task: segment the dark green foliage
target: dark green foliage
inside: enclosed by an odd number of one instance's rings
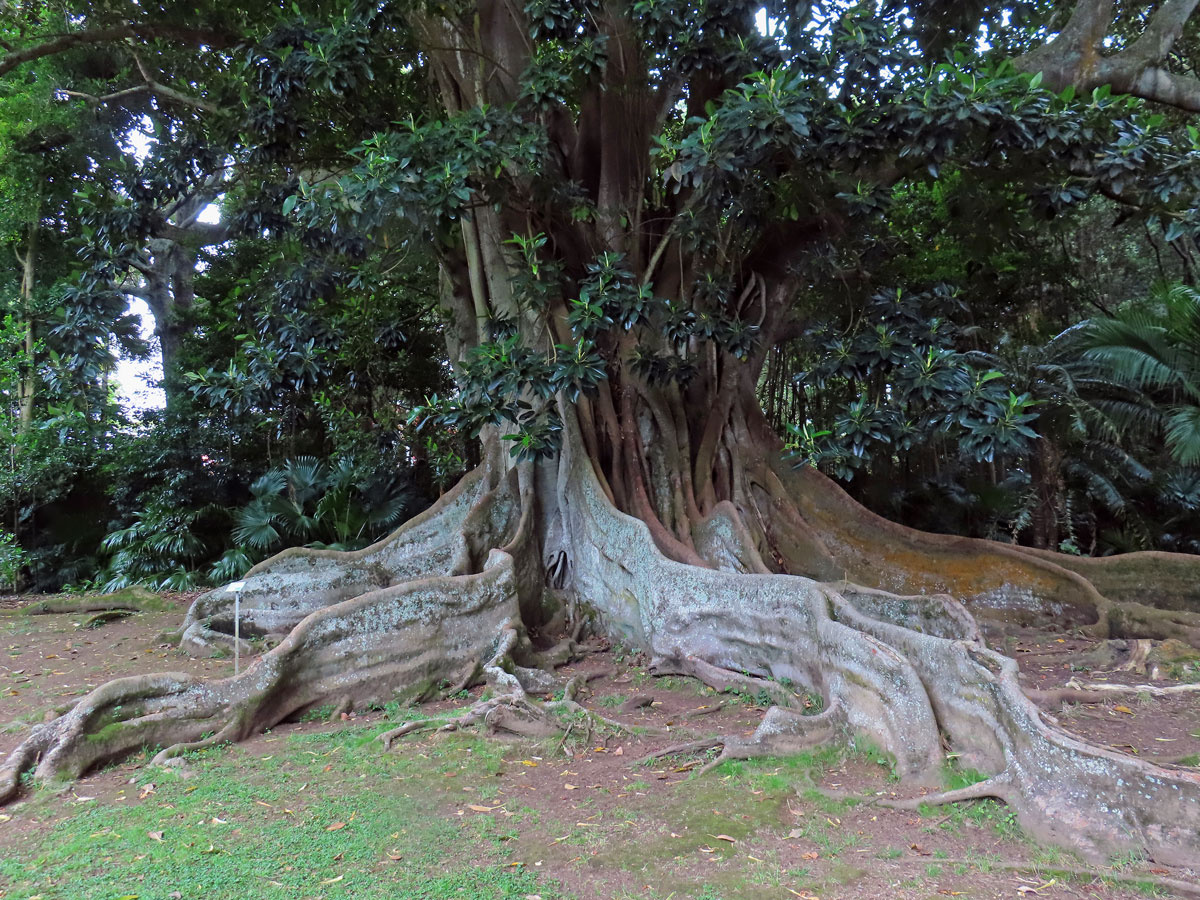
[[[372,469],[344,456],[331,466],[313,457],[299,457],[265,473],[248,486],[249,501],[231,513],[226,505],[198,505],[181,494],[185,485],[153,491],[145,506],[134,511],[131,525],[110,532],[101,543],[110,556],[97,580],[104,591],[112,591],[137,583],[159,590],[186,590],[205,584],[219,584],[240,577],[251,565],[288,546],[305,546],[341,550],[358,549],[382,537],[414,513],[427,501],[402,473],[379,458]],[[206,479],[213,487],[218,476],[212,473]]]
[[[234,514],[233,540],[236,547],[218,562],[221,574],[244,559],[262,558],[286,546],[302,545],[335,550],[356,550],[385,535],[417,511],[418,493],[393,470],[365,469],[346,456],[331,465],[310,456],[287,460],[282,468],[271,470],[250,485],[251,502]]]
[[[36,372],[36,425],[13,429],[0,506],[39,570],[82,579],[107,522],[108,577],[181,584],[217,560],[210,577],[226,579],[285,542],[357,547],[398,521],[402,488],[424,500],[470,464],[481,429],[499,429],[521,461],[553,454],[562,437],[557,406],[636,384],[703,397],[709,381],[769,358],[761,385],[766,414],[804,459],[842,478],[865,502],[914,524],[1099,553],[1122,544],[1187,547],[1196,512],[1190,470],[1165,463],[1159,434],[1183,466],[1200,460],[1195,327],[1177,323],[1185,300],[1116,315],[1084,361],[1072,327],[1143,294],[1154,275],[1195,280],[1199,133],[1178,118],[1107,90],[1052,92],[1009,62],[1060,26],[1061,4],[767,2],[765,32],[755,24],[761,6],[742,2],[527,0],[518,70],[496,69],[482,99],[445,100],[414,8],[460,22],[463,4],[156,5],[67,4],[71,29],[111,27],[134,18],[163,30],[73,49],[14,69],[0,93],[0,157],[5,163],[0,239],[19,251],[37,224],[43,233],[34,301],[17,310],[5,346],[18,347],[22,322],[35,322],[37,346],[0,387],[10,408],[21,377]],[[108,388],[116,356],[145,354],[125,312],[128,293],[151,304],[169,409],[133,425],[114,410]],[[625,196],[602,196],[603,172],[563,161],[587,141],[627,141]],[[503,286],[470,284],[471,239],[488,227],[510,252]],[[31,5],[3,22],[7,43],[25,47],[61,27]],[[600,96],[632,104],[603,128],[579,120]],[[1139,29],[1140,15],[1121,8],[1112,38],[1118,47]],[[632,103],[648,97],[662,105],[641,134]],[[471,322],[443,308],[453,292],[476,301]],[[147,89],[145,62],[171,94]],[[562,326],[531,340],[530,321]],[[470,350],[451,360],[443,334]],[[0,286],[16,283],[16,268],[4,261]],[[217,226],[199,218],[209,204],[221,209]],[[121,150],[136,132],[143,153]],[[39,185],[40,215],[25,202]]]
[[[1184,465],[1200,465],[1200,293],[1185,285],[1161,286],[1145,303],[1122,310],[1113,318],[1098,319],[1091,324],[1088,340],[1088,356],[1105,364],[1114,381],[1151,393],[1161,400],[1166,443],[1174,459]]]

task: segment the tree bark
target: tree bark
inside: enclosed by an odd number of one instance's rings
[[[36,269],[41,223],[41,206],[40,197],[35,201],[34,210],[28,225],[25,252],[18,257],[21,264],[20,300],[24,318],[24,346],[26,363],[20,377],[19,390],[19,431],[24,434],[32,427],[37,378],[35,353],[36,337],[34,318],[34,296],[36,284]]]
[[[220,183],[212,177],[204,189],[198,190],[179,202],[168,220],[159,222],[147,244],[144,262],[139,267],[143,283],[132,293],[144,300],[151,311],[160,348],[163,373],[162,385],[167,409],[171,409],[182,387],[182,374],[179,370],[178,356],[188,315],[195,304],[194,280],[200,247],[222,242],[228,236],[226,227],[200,222],[199,217],[212,199]]]
[[[1023,71],[1042,74],[1045,85],[1060,92],[1071,86],[1084,93],[1109,84],[1114,93],[1131,95],[1192,112],[1200,112],[1200,79],[1174,72],[1167,67],[1168,58],[1199,0],[1165,0],[1151,18],[1142,35],[1123,50],[1109,54],[1105,52],[1105,39],[1113,23],[1115,0],[1078,0],[1070,20],[1055,39],[1018,58],[1015,64]]]

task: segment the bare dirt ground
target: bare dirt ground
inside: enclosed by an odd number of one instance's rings
[[[726,764],[700,778],[694,773],[705,760],[685,757],[640,766],[636,760],[670,744],[714,733],[751,733],[766,710],[752,697],[717,693],[689,679],[649,677],[637,655],[611,647],[559,671],[565,677],[582,672],[599,673],[581,699],[585,706],[628,725],[632,733],[600,729],[543,742],[502,743],[486,768],[460,736],[436,734],[400,740],[390,755],[414,761],[461,757],[461,764],[397,769],[387,784],[430,802],[434,817],[456,829],[456,854],[478,865],[522,867],[568,898],[801,898],[805,900],[964,897],[1128,898],[1169,894],[1149,883],[1158,878],[1200,886],[1200,860],[1194,870],[1167,869],[1130,856],[1095,865],[1027,840],[1003,805],[986,801],[911,813],[875,806],[873,799],[913,794],[893,779],[888,762],[869,748],[823,750],[797,758]],[[233,672],[233,660],[193,660],[156,640],[161,632],[176,626],[190,597],[168,597],[168,612],[141,614],[92,631],[71,615],[0,615],[0,752],[7,753],[44,713],[114,676],[154,671],[184,671],[220,678]],[[1046,710],[1084,738],[1145,756],[1177,759],[1200,753],[1200,693],[1161,699],[1116,694],[1109,703],[1056,705]],[[81,803],[124,808],[154,801],[129,786],[149,778],[138,759],[92,774],[70,789],[0,809],[0,855],[33,853],[38,841],[67,822]],[[355,713],[339,721],[292,722],[221,753],[249,767],[270,759],[280,791],[289,777],[334,795],[354,777],[330,764],[310,775],[309,760],[277,757],[283,744],[361,730],[363,746],[397,716],[397,709]],[[1028,630],[996,637],[995,644],[1018,658],[1026,684],[1044,691],[1074,678],[1140,683],[1146,676],[1100,669],[1080,671],[1075,661],[1092,643],[1068,634]],[[334,898],[378,895],[350,892],[339,878],[309,893],[247,889],[245,896]],[[473,694],[421,707],[421,715],[442,715],[479,697]],[[40,896],[15,881],[0,880],[0,899]],[[404,892],[387,896],[444,896]],[[141,899],[160,895],[143,889]]]

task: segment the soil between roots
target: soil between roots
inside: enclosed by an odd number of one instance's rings
[[[1041,891],[1036,896],[1128,898],[1145,895],[1132,887],[1104,884],[1100,877],[1144,873],[1200,883],[1199,873],[1115,860],[1119,868],[1089,867],[1064,853],[1036,847],[1021,836],[1005,806],[988,802],[938,808],[925,815],[828,799],[819,790],[864,797],[888,797],[898,790],[886,762],[867,748],[856,751],[820,750],[795,758],[726,764],[703,778],[692,777],[691,758],[632,766],[638,758],[694,735],[752,733],[766,711],[755,698],[714,692],[688,677],[651,678],[641,659],[614,648],[559,670],[559,676],[602,671],[581,700],[587,707],[631,726],[664,729],[664,735],[585,734],[505,745],[497,771],[484,777],[472,770],[462,736],[423,734],[401,739],[390,753],[418,759],[447,751],[463,752],[462,771],[397,776],[396,789],[436,798],[438,814],[459,828],[461,855],[479,864],[520,864],[575,897],[825,898],[1014,897],[1022,887]],[[0,621],[0,723],[36,721],[45,710],[112,676],[159,671],[181,671],[219,677],[232,672],[233,660],[195,660],[157,643],[157,634],[176,625],[189,597],[172,597],[169,612],[143,614],[94,630],[75,627],[76,615],[5,616]],[[1145,755],[1178,757],[1200,752],[1200,695],[1151,701],[1117,695],[1109,703],[1046,710],[1082,737]],[[137,760],[93,773],[62,794],[40,792],[5,809],[3,845],[18,857],[70,819],[82,802],[126,806],[151,802],[131,786],[154,778]],[[1061,686],[1073,676],[1131,683],[1145,679],[1130,673],[1072,671],[1071,660],[1094,643],[1072,635],[1026,629],[995,641],[1020,662],[1024,684],[1043,689]],[[279,752],[280,738],[382,728],[388,715],[379,710],[338,721],[291,723],[217,752],[242,759],[247,769]],[[354,792],[353,777],[338,769],[315,787],[329,797]],[[478,698],[478,688],[470,697],[424,705],[421,715],[445,714]],[[13,725],[0,731],[0,753],[17,745],[25,728]],[[1085,869],[1096,877],[1065,879],[1054,867]],[[29,896],[0,878],[0,899]],[[654,705],[624,711],[626,699],[649,695]],[[356,896],[329,885],[313,897]],[[1026,871],[1003,869],[1006,864],[1029,865]]]

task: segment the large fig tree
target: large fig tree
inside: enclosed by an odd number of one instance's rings
[[[1195,3],[1172,1],[1110,34],[1082,22],[1112,17],[1112,4],[1085,2],[1064,27],[1050,4],[940,4],[747,2],[732,0],[420,0],[343,10],[287,50],[333,83],[335,60],[361,67],[372,45],[409,55],[403,74],[424,84],[430,110],[386,127],[351,151],[352,167],[301,173],[283,210],[300,228],[385,244],[397,219],[411,219],[439,252],[446,338],[461,390],[422,412],[480,437],[483,463],[429,510],[380,543],[359,552],[288,551],[252,569],[241,592],[242,629],[280,641],[239,676],[215,682],[165,674],[111,681],[31,733],[0,770],[0,797],[14,794],[21,773],[66,778],[139,747],[165,746],[158,759],[216,741],[238,739],[320,703],[367,704],[489,681],[495,690],[463,720],[527,734],[553,727],[558,705],[533,700],[572,642],[538,652],[532,637],[583,622],[646,653],[654,670],[767,693],[776,701],[753,736],[710,741],[728,758],[784,753],[825,741],[864,736],[890,752],[905,778],[935,781],[949,751],[988,780],[939,798],[1003,797],[1035,834],[1095,856],[1132,846],[1163,862],[1188,863],[1200,853],[1200,777],[1085,743],[1062,729],[1021,693],[1014,662],[985,646],[976,616],[1052,617],[1100,636],[1181,637],[1200,644],[1200,568],[1194,558],[1159,553],[1095,560],[910,531],[871,515],[815,470],[793,468],[759,409],[755,389],[767,350],[801,329],[792,298],[871,260],[858,236],[902,185],[953,168],[992,179],[1048,216],[1097,192],[1193,230],[1197,142],[1175,121],[1061,66],[1043,79],[1034,45],[1060,30],[1051,46],[1096,56],[1136,47],[1139,33],[1164,33],[1151,62],[1169,75],[1172,48]],[[0,72],[53,53],[103,41],[184,42],[204,53],[259,59],[248,37],[130,8],[120,17],[12,50]],[[193,651],[231,645],[233,590],[218,589],[194,603],[182,640]],[[354,60],[335,53],[351,36],[362,51]],[[806,692],[823,698],[816,716],[798,700]],[[1002,48],[1029,72],[991,58]],[[973,49],[938,59],[959,38]],[[213,115],[239,116],[212,95]]]

